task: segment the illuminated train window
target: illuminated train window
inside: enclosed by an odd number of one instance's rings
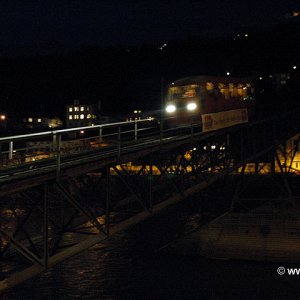
[[[211,82],[207,82],[206,85],[206,90],[209,91],[210,91],[214,89],[214,84]]]
[[[238,84],[237,89],[237,93],[239,97],[245,97],[244,93],[245,94],[244,90],[245,91],[247,91],[243,88],[245,87],[241,84]]]

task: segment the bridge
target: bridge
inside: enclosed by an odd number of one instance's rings
[[[287,142],[298,133],[300,124],[297,111],[279,117],[266,119],[206,133],[202,132],[199,124],[167,130],[163,130],[151,119],[37,133],[0,138],[1,151],[0,162],[0,204],[0,293],[30,278],[100,242],[112,235],[154,215],[173,204],[196,194],[231,174],[243,176],[249,173],[249,164],[255,166],[250,175],[276,174],[282,178],[283,197],[293,205],[295,200],[288,182],[288,177],[293,171],[293,161],[298,150],[299,138],[294,138],[292,146],[287,147]],[[239,196],[239,183],[232,201],[231,209],[243,204],[244,199]]]

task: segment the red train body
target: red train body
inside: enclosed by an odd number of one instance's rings
[[[221,77],[199,76],[184,78],[171,83],[168,87],[168,91],[165,103],[165,123],[170,127],[194,124],[201,124],[204,115],[220,116],[225,111],[228,119],[229,113],[238,113],[247,114],[246,118],[253,116],[255,105],[253,80],[249,78],[237,78]]]

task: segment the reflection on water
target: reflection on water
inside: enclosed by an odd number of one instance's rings
[[[3,299],[242,299],[296,299],[295,296],[300,294],[299,278],[291,278],[277,275],[276,270],[279,264],[235,261],[216,261],[198,257],[189,257],[175,256],[158,250],[162,247],[183,235],[200,227],[206,217],[211,219],[212,215],[199,214],[199,211],[183,203],[178,206],[132,228],[128,231],[116,235],[104,243],[97,245],[81,254],[62,263],[40,276],[30,280],[3,295]]]

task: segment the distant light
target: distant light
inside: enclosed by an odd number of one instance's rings
[[[246,32],[245,37],[248,37],[248,34]]]
[[[1,120],[5,120],[6,118],[6,116],[5,115],[1,115],[0,118]]]
[[[191,111],[196,109],[197,107],[196,103],[190,103],[187,105],[187,109]]]
[[[226,75],[229,76],[230,74],[230,72],[226,72]]]
[[[84,134],[84,130],[82,130],[81,129],[80,134]]]
[[[260,77],[258,78],[261,80],[264,78]]]
[[[197,149],[198,148],[193,148],[193,151],[196,151]]]
[[[270,75],[268,76],[271,78],[274,76]]]
[[[174,82],[172,82],[172,85],[174,85]]]
[[[297,67],[295,64],[293,67],[294,70],[298,68]]]
[[[175,112],[176,108],[175,105],[169,105],[166,107],[166,111],[169,113],[171,113]]]

